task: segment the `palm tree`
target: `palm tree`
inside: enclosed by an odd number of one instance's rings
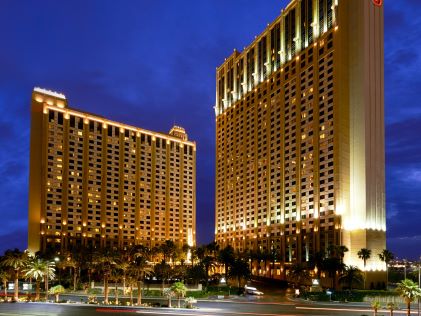
[[[35,300],[39,301],[40,297],[40,284],[43,279],[46,281],[47,275],[49,279],[54,279],[55,275],[55,269],[51,263],[46,260],[34,257],[36,258],[32,258],[22,272],[24,273],[27,278],[35,279],[36,283],[36,295]],[[47,298],[48,293],[46,293]]]
[[[184,297],[187,291],[187,289],[183,282],[175,282],[171,287],[171,291],[177,296],[178,300],[178,308],[180,308],[180,301],[181,297]]]
[[[208,286],[209,272],[209,271],[214,269],[215,265],[215,259],[211,256],[207,255],[209,256],[206,256],[202,259],[201,264],[203,265],[205,272],[206,282],[205,280],[206,286]]]
[[[386,307],[390,312],[390,316],[393,316],[393,311],[398,307],[397,304],[396,304],[392,302],[388,302],[386,306]]]
[[[345,267],[344,271],[339,280],[341,283],[345,283],[351,291],[353,289],[352,285],[355,283],[362,283],[363,281],[363,276],[360,269],[357,268],[359,267],[353,266],[345,266]]]
[[[364,271],[365,275],[364,280],[364,290],[366,287],[366,265],[367,261],[371,256],[371,250],[370,250],[366,248],[363,248],[359,250],[357,254],[359,258],[363,260],[364,266]]]
[[[372,309],[373,307],[374,312],[374,316],[377,316],[378,309],[382,308],[381,307],[381,306],[380,302],[376,301],[373,301],[371,304]]]
[[[168,307],[171,308],[172,306],[172,297],[174,296],[174,292],[170,289],[172,288],[168,288],[163,291],[163,296],[167,297],[168,299]]]
[[[115,297],[115,305],[118,305],[119,303],[118,285],[123,276],[121,269],[119,269],[115,264],[110,274],[110,280],[114,282],[114,286],[115,290],[114,289]]]
[[[241,258],[236,258],[231,264],[227,277],[232,278],[237,280],[238,291],[240,292],[241,284],[241,280],[243,279],[247,280],[251,277],[251,273],[248,262],[245,260]]]
[[[208,253],[215,258],[219,249],[219,244],[215,241],[213,241],[205,246]]]
[[[310,275],[308,271],[304,265],[298,263],[291,266],[289,276],[290,278],[296,286],[298,286],[302,284],[306,281],[310,279]]]
[[[3,267],[7,267],[13,269],[14,273],[14,301],[18,301],[19,297],[19,280],[20,274],[28,262],[28,255],[26,252],[22,252],[16,248],[17,249],[11,250],[6,251],[1,264]]]
[[[398,283],[396,290],[400,296],[404,299],[407,305],[407,315],[409,316],[410,314],[410,310],[411,302],[415,300],[416,299],[421,297],[421,291],[419,287],[418,288],[418,284],[409,279],[406,279]]]
[[[359,250],[358,253],[357,252],[359,258],[363,260],[364,266],[364,271],[366,267],[367,260],[370,259],[371,255],[371,250],[370,250],[366,248],[363,248]]]
[[[129,259],[121,259],[116,261],[115,269],[119,271],[120,273],[120,277],[123,282],[123,295],[126,291],[126,281],[127,273],[130,267],[130,262],[127,260]]]
[[[104,248],[93,255],[93,263],[96,268],[101,271],[103,276],[104,294],[104,304],[108,304],[109,300],[108,293],[109,295],[108,283],[112,270],[115,265],[116,256],[115,252],[108,248]]]
[[[126,281],[129,289],[130,297],[130,306],[133,306],[133,286],[136,286],[137,284],[137,280],[134,274],[133,276],[130,269],[129,268]]]
[[[1,269],[0,272],[0,279],[3,284],[4,291],[4,295],[5,301],[7,298],[7,283],[10,277],[10,272],[5,269]]]
[[[386,273],[387,279],[386,284],[386,288],[387,290],[388,282],[388,268],[390,261],[392,261],[394,258],[394,254],[390,251],[386,249],[385,249],[380,253],[378,255],[381,261],[385,262],[386,266]]]
[[[130,267],[128,271],[129,274],[131,279],[135,280],[137,283],[137,292],[138,290],[137,305],[141,306],[142,302],[142,287],[145,276],[150,274],[152,271],[151,267],[148,264],[147,260],[144,258],[140,252],[139,253],[135,255],[135,260],[131,262]]]
[[[165,281],[169,279],[172,273],[172,269],[171,266],[163,261],[162,262],[154,266],[153,271],[153,272],[157,279],[159,279],[162,281],[161,286],[161,291],[163,294],[165,286]]]
[[[57,285],[53,287],[49,290],[49,293],[55,296],[55,301],[56,303],[59,302],[59,295],[65,292],[65,288],[61,285]]]
[[[337,275],[337,273],[341,273],[344,269],[344,264],[342,263],[340,258],[336,257],[328,257],[323,260],[322,267],[321,267],[323,271],[327,272],[332,281],[332,288],[336,289],[337,285],[336,279]]]
[[[195,260],[199,259],[198,258],[197,252],[197,248],[196,247],[192,247],[190,248],[191,258],[191,267],[194,267],[194,264]]]
[[[172,258],[176,252],[177,251],[177,247],[173,241],[171,240],[167,240],[162,244],[161,244],[159,248],[163,256],[163,259],[164,263],[167,263],[167,260]],[[174,265],[174,262],[173,263]]]
[[[323,267],[324,261],[326,257],[326,253],[322,250],[323,251],[316,252],[314,256],[314,257],[311,258],[312,266],[315,268],[317,268],[317,278],[320,279],[321,277],[321,273],[323,269]]]
[[[80,265],[78,260],[73,256],[69,253],[70,254],[65,254],[60,262],[59,266],[63,268],[63,269],[68,268],[70,269],[70,273],[72,274],[73,284],[73,291],[76,291],[77,283],[77,270],[79,269]]]
[[[204,280],[208,279],[207,278],[206,272],[204,266],[201,264],[190,267],[189,267],[189,268],[187,271],[187,276],[188,280],[192,281],[196,286],[200,281]]]
[[[229,267],[229,266],[234,263],[235,259],[234,253],[234,249],[229,245],[223,249],[219,251],[218,257],[218,261],[224,265],[224,269],[226,276],[227,281],[230,274]]]

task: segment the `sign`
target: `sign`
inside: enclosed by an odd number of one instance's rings
[[[23,283],[23,290],[25,291],[32,290],[32,284],[28,283]]]
[[[372,0],[372,1],[375,6],[380,6],[378,7],[382,6],[383,2],[383,0]]]
[[[319,286],[320,284],[320,280],[318,279],[312,279],[312,285],[315,286]]]
[[[14,290],[14,283],[9,283],[8,286],[8,290]]]

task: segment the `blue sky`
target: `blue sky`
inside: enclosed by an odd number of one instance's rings
[[[87,1],[29,1],[1,0],[0,5],[0,209],[2,216],[0,239],[8,242],[0,244],[0,251],[13,247],[25,248],[27,240],[27,211],[30,109],[30,94],[35,85],[63,92],[68,98],[71,106],[102,115],[111,119],[158,131],[168,131],[174,123],[184,126],[190,137],[198,142],[197,185],[198,242],[209,242],[213,237],[214,205],[214,124],[215,68],[236,48],[241,50],[275,18],[286,4],[286,0],[201,0],[113,1],[109,0]],[[421,0],[385,0],[385,56],[386,158],[388,233],[388,247],[399,256],[417,257],[421,255],[421,112],[419,92],[421,88]]]

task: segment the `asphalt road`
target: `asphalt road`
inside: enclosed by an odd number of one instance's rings
[[[156,308],[113,307],[109,307],[93,305],[67,304],[37,303],[4,303],[0,304],[0,316],[10,316],[14,315],[27,316],[64,316],[117,315],[132,315],[141,314],[150,316],[159,315],[203,316],[234,316],[238,315],[253,316],[272,316],[317,315],[339,315],[352,316],[371,315],[374,313],[367,307],[361,306],[334,304],[305,304],[290,302],[272,303],[260,302],[200,301],[196,304],[199,308],[194,310],[182,309]],[[377,315],[389,315],[388,311],[382,311]],[[397,311],[394,315],[403,315],[404,311]]]

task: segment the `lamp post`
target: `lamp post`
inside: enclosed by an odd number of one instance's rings
[[[54,260],[54,265],[57,266],[57,265],[60,260],[60,259],[59,257],[55,257]],[[61,284],[61,272],[59,268],[58,272],[59,284]]]
[[[49,262],[47,262],[46,266],[45,287],[45,299],[47,303],[48,301],[48,286],[49,270]]]

